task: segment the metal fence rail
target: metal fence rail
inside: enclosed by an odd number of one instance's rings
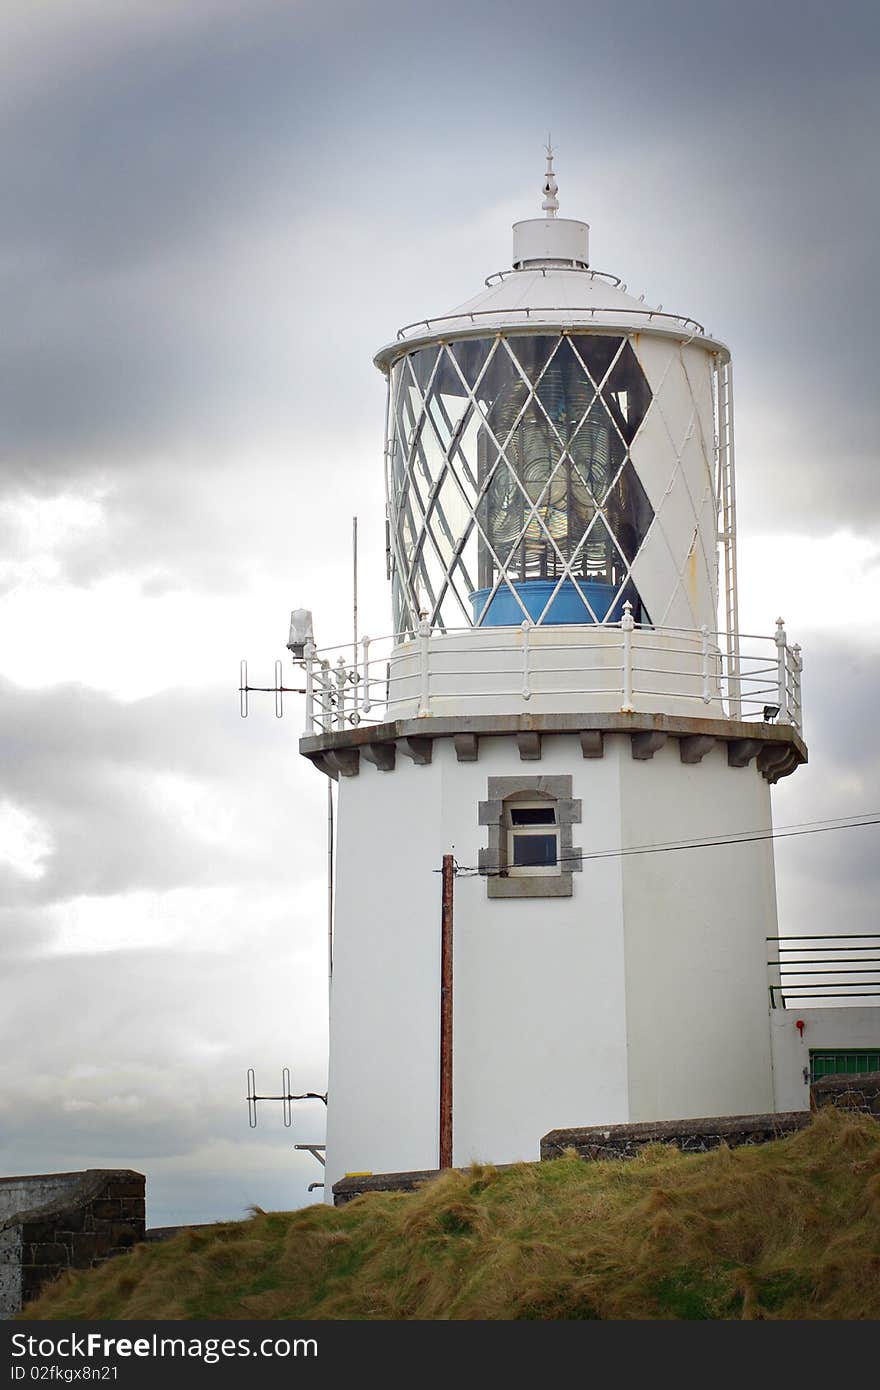
[[[822,1003],[833,1000],[880,997],[880,934],[837,934],[766,937],[777,957],[767,962],[771,975],[769,990],[771,1008],[787,1008],[791,1002],[802,1004],[808,1000]]]

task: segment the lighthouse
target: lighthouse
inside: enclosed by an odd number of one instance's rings
[[[780,620],[762,637],[738,632],[731,352],[693,319],[632,296],[618,278],[591,267],[587,223],[561,217],[549,147],[539,215],[514,224],[512,263],[457,309],[405,325],[374,359],[387,381],[385,463],[390,611],[386,631],[335,647],[318,645],[301,613],[290,642],[306,673],[306,725],[299,750],[338,785],[326,1189],[347,1173],[434,1169],[439,1165],[444,1011],[451,1162],[535,1160],[541,1135],[553,1128],[773,1111],[775,1107],[768,1008],[768,948],[777,935],[770,787],[807,759],[801,731],[800,656]],[[445,925],[454,924],[451,963],[441,952],[441,900]],[[441,893],[443,858],[454,874],[450,904]]]

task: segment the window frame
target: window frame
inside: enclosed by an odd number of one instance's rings
[[[522,799],[519,794],[515,793],[503,801],[503,819],[505,855],[505,863],[501,872],[514,877],[541,877],[558,876],[561,872],[561,843],[557,799],[547,797],[530,800]],[[531,865],[515,863],[514,845],[517,840],[538,837],[552,837],[555,842],[555,859],[552,865]],[[554,818],[551,823],[516,826],[513,822],[513,812],[525,810],[549,810]]]
[[[490,776],[487,780],[487,799],[478,803],[478,823],[486,828],[487,842],[479,851],[480,872],[485,876],[487,897],[495,899],[572,897],[574,877],[582,868],[579,849],[573,842],[573,830],[581,821],[581,801],[573,797],[573,777],[569,774],[531,775],[524,773],[517,776]],[[510,872],[508,840],[510,826],[509,807],[518,804],[524,808],[535,805],[554,807],[558,834],[557,865],[549,872],[520,872],[525,869],[544,866],[514,866],[514,872]]]

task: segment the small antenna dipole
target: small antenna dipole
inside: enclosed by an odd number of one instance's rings
[[[327,1093],[318,1093],[309,1091],[299,1094],[292,1094],[290,1088],[290,1070],[286,1067],[282,1069],[282,1092],[278,1095],[260,1095],[256,1093],[254,1067],[247,1068],[247,1095],[249,1122],[249,1127],[257,1128],[257,1104],[264,1101],[282,1102],[283,1126],[290,1128],[292,1121],[291,1102],[314,1099],[320,1100],[327,1106]]]
[[[287,693],[306,694],[306,687],[288,687],[283,684],[282,663],[279,658],[275,663],[274,685],[270,687],[252,686],[248,682],[247,660],[240,661],[240,713],[242,718],[248,718],[248,694],[254,692],[275,693],[275,714],[278,719],[283,718],[283,695]]]

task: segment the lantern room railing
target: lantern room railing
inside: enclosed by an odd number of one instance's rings
[[[459,713],[557,710],[686,713],[696,717],[780,723],[802,732],[801,647],[789,644],[781,620],[772,636],[739,635],[737,656],[731,656],[725,633],[639,626],[627,610],[619,623],[538,628],[525,621],[520,627],[433,630],[425,620],[416,631],[403,633],[320,649],[308,642],[301,664],[305,674],[306,735],[335,731],[397,719]]]
[[[493,308],[470,311],[466,310],[412,322],[399,329],[396,336],[401,342],[418,337],[420,333],[432,333],[440,326],[452,323],[459,325],[468,322],[475,325],[479,319],[504,319],[506,326],[513,326],[519,321],[530,325],[535,322],[543,322],[546,315],[563,315],[568,319],[596,321],[597,316],[608,316],[616,326],[632,327],[629,321],[639,324],[658,325],[679,331],[684,330],[692,337],[706,334],[704,326],[691,318],[655,309],[644,309],[628,306],[613,308],[598,306],[577,307],[558,305]]]

